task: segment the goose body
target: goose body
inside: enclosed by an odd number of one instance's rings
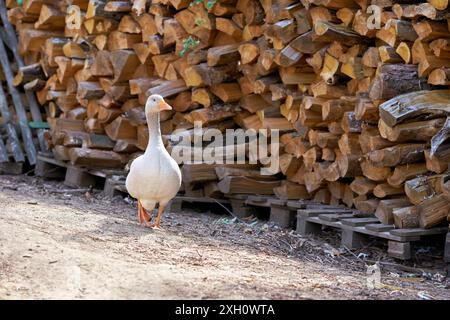
[[[163,146],[160,148],[155,148],[145,153],[134,160],[130,167],[130,171],[126,180],[126,187],[130,195],[135,198],[140,200],[141,203],[146,210],[153,210],[157,202],[158,203],[165,205],[177,194],[181,184],[181,173],[177,163],[169,154]]]
[[[160,218],[164,209],[169,202],[177,193],[181,185],[181,172],[177,163],[170,155],[165,148],[161,136],[159,119],[159,112],[163,110],[170,110],[170,106],[164,102],[163,98],[157,95],[151,95],[147,101],[145,110],[149,131],[149,142],[144,154],[136,158],[132,163],[126,181],[126,188],[130,195],[138,200],[138,217],[140,222],[150,227],[159,227]],[[159,202],[159,211],[154,225],[149,224],[150,217],[145,211],[152,211],[155,207]]]

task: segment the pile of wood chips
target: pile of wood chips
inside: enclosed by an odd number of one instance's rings
[[[278,175],[261,175],[259,165],[245,164],[223,165],[183,164],[184,191],[188,196],[217,197],[244,194],[274,195],[289,199],[310,199],[322,203],[355,207],[364,214],[375,215],[384,223],[395,224],[398,228],[432,227],[450,218],[449,134],[450,120],[445,121],[450,108],[450,41],[448,1],[334,0],[223,0],[147,0],[115,1],[93,0],[24,0],[22,6],[13,1],[6,1],[9,19],[16,28],[19,38],[19,51],[26,63],[15,76],[15,84],[36,92],[38,101],[45,109],[51,132],[48,139],[55,158],[77,165],[91,167],[121,168],[147,147],[148,137],[144,108],[147,97],[156,93],[162,95],[174,109],[161,113],[161,128],[168,141],[173,130],[184,129],[192,138],[194,122],[199,121],[205,129],[277,129],[281,131],[280,165]],[[250,158],[247,141],[242,149]]]

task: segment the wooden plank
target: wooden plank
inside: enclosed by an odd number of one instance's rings
[[[4,126],[6,130],[8,136],[10,140],[10,146],[13,157],[16,162],[24,162],[25,160],[24,154],[15,128],[12,122],[11,114],[8,107],[7,102],[6,96],[2,86],[0,84],[0,113],[2,117]]]
[[[110,176],[116,175],[120,175],[122,176],[124,175],[124,171],[120,169],[95,169],[81,168],[77,168],[80,170],[89,174],[93,176],[96,176],[102,178],[106,178]],[[47,156],[41,153],[39,153],[37,158],[39,162],[43,162],[54,165],[59,167],[66,168],[70,166],[69,164],[63,161],[58,160],[49,156]]]
[[[364,225],[378,222],[378,219],[376,218],[355,218],[351,219],[347,219],[342,221],[343,224],[346,225],[356,227],[360,226],[364,226]]]
[[[307,217],[306,221],[307,220],[309,222],[315,223],[323,225],[330,227],[335,227],[333,228],[341,229],[343,225],[342,224],[340,221],[328,221],[321,219],[318,215],[316,216]]]
[[[365,225],[365,228],[372,231],[380,232],[393,230],[395,228],[394,225],[386,224],[377,223],[373,224],[369,224]]]
[[[272,201],[270,200],[274,198],[261,196],[254,195],[250,195],[247,197],[247,201],[246,199],[245,204],[250,205],[266,207],[270,207],[271,202]]]
[[[109,169],[86,169],[86,173],[87,172],[92,175],[103,178],[106,178],[113,175],[123,175],[124,173],[124,171],[119,169],[116,170],[107,168]]]
[[[332,222],[336,222],[345,219],[349,219],[354,218],[354,215],[352,214],[347,214],[343,213],[345,214],[326,214],[322,215],[322,214],[318,216],[321,220],[329,221]]]
[[[25,147],[25,152],[27,155],[28,160],[31,165],[35,164],[37,160],[37,153],[36,148],[33,142],[32,135],[31,131],[28,125],[27,115],[20,96],[18,90],[14,87],[13,82],[14,77],[12,73],[11,67],[3,41],[0,41],[0,63],[2,64],[4,73],[8,84],[8,90],[12,97],[13,103],[16,111],[19,128],[20,128]]]
[[[444,234],[448,231],[448,227],[435,227],[437,228],[425,229],[421,228],[403,229],[394,229],[389,232],[393,235],[404,237],[414,237],[414,236],[418,237],[431,235]]]
[[[287,201],[283,199],[279,199],[273,198],[274,199],[270,199],[270,202],[271,206],[284,206],[282,207],[286,206],[286,203]]]
[[[13,53],[15,61],[16,61],[19,68],[25,66],[24,62],[22,58],[19,53],[17,40],[15,31],[12,26],[7,17],[7,13],[5,4],[4,0],[0,0],[0,18],[2,21],[8,40],[8,45]],[[42,116],[34,92],[25,89],[25,92],[29,105],[33,121],[42,122]],[[38,130],[37,132],[40,149],[41,150],[46,152],[47,148],[43,134],[45,130]]]
[[[0,137],[0,163],[8,162],[9,159],[5,145],[2,139]]]
[[[307,222],[317,224],[324,225],[329,227],[333,227],[339,229],[348,229],[354,232],[362,233],[368,235],[374,236],[375,237],[382,238],[390,240],[403,242],[406,241],[413,241],[420,240],[420,237],[416,236],[406,237],[393,235],[388,232],[382,232],[374,231],[367,229],[363,226],[355,227],[349,226],[342,223],[344,220],[336,222],[328,221],[321,219],[317,216],[307,217],[306,220]],[[299,215],[298,218],[299,220]]]
[[[69,166],[65,162],[57,160],[53,158],[40,153],[37,157],[38,159],[43,161],[49,163],[62,167],[66,167]]]
[[[370,229],[365,228],[365,226],[355,227],[343,226],[343,228],[350,228],[357,232],[362,233],[376,237],[385,239],[390,240],[403,242],[408,241],[415,241],[420,240],[420,237],[415,236],[407,237],[393,235],[388,231],[381,232],[369,230]]]
[[[298,209],[305,209],[306,207],[306,203],[304,201],[298,200],[294,200],[296,201],[287,201],[286,204],[289,208]]]
[[[297,212],[299,216],[314,217],[316,217],[322,214],[336,214],[340,213],[345,214],[343,213],[347,213],[350,211],[347,209],[298,209]]]

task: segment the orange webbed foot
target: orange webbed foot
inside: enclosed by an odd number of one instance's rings
[[[154,224],[152,227],[152,229],[157,230],[165,230],[159,225],[161,224]]]
[[[141,205],[140,201],[138,201],[138,219],[140,224],[149,224],[147,223],[151,220],[151,216],[147,213],[145,208]]]

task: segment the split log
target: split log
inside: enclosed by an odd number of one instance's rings
[[[231,80],[235,78],[237,74],[237,69],[236,65],[232,63],[221,66],[213,67],[208,66],[205,62],[197,65],[187,68],[184,73],[185,77],[186,85],[190,86],[213,85],[222,83],[222,82]]]
[[[379,219],[381,223],[386,224],[394,224],[394,220],[393,211],[396,209],[402,208],[406,206],[410,206],[411,203],[405,198],[400,198],[396,199],[391,199],[381,200],[377,209],[375,213],[375,216]]]
[[[404,123],[397,125],[393,127],[388,126],[381,118],[378,126],[381,137],[393,142],[423,141],[429,141],[441,128],[446,120],[439,118],[425,121],[419,121]]]
[[[79,148],[71,148],[69,151],[70,162],[74,165],[85,166],[91,168],[99,167],[114,168],[122,167],[126,162],[126,158],[112,151],[97,150],[93,149]]]
[[[402,186],[392,186],[391,184],[383,183],[378,185],[374,188],[373,193],[376,197],[381,198],[383,198],[389,196],[399,195],[404,194],[404,191]]]
[[[417,205],[423,202],[423,201],[443,192],[443,183],[448,176],[447,174],[442,174],[443,175],[421,176],[412,179],[405,182],[405,192],[408,198],[412,203]]]
[[[409,206],[411,207],[398,208],[393,210],[394,223],[397,228],[407,229],[410,228],[418,228],[419,226],[419,214],[418,209],[414,206]]]
[[[302,185],[285,180],[283,181],[282,181],[280,186],[274,188],[274,193],[278,198],[287,200],[290,199],[306,199],[310,198],[310,194],[307,191],[304,185]]]
[[[365,176],[371,180],[376,181],[385,181],[390,177],[391,173],[391,169],[388,167],[376,167],[371,165],[368,161],[365,160],[361,162],[361,168],[364,175]]]
[[[417,206],[419,213],[419,221],[420,227],[425,228],[430,228],[437,225],[442,222],[446,220],[448,215],[450,211],[450,203],[444,194],[440,194],[424,201]]]
[[[425,173],[427,172],[426,164],[422,163],[413,163],[395,167],[393,173],[387,180],[390,185],[394,187],[401,187],[404,181]]]
[[[376,183],[362,176],[357,176],[359,177],[355,177],[355,178],[350,185],[351,190],[361,196],[361,195],[365,195],[369,194],[373,192],[373,190],[377,185]]]
[[[42,69],[40,64],[39,63],[35,63],[30,65],[19,68],[19,72],[17,74],[14,78],[13,83],[15,86],[38,79],[39,79],[43,80],[45,76]]]
[[[424,152],[426,145],[418,143],[419,144],[399,144],[392,147],[385,148],[380,150],[376,150],[372,151],[367,154],[367,158],[374,166],[389,167],[411,163],[420,162],[424,160]]]
[[[428,170],[433,172],[436,173],[442,173],[448,169],[448,162],[440,160],[434,156],[432,156],[430,150],[425,150],[424,153],[426,162],[426,166]]]
[[[120,139],[135,139],[137,138],[137,134],[136,127],[132,126],[129,121],[129,120],[123,117],[119,117],[115,119],[115,120],[105,127],[106,135],[107,133],[108,137],[115,141],[119,140]]]
[[[219,189],[222,193],[227,194],[237,194],[235,193],[244,194],[252,194],[269,195],[274,194],[273,188],[280,186],[280,181],[267,181],[255,180],[251,178],[246,177],[234,176],[228,176],[221,180],[218,184]]]

